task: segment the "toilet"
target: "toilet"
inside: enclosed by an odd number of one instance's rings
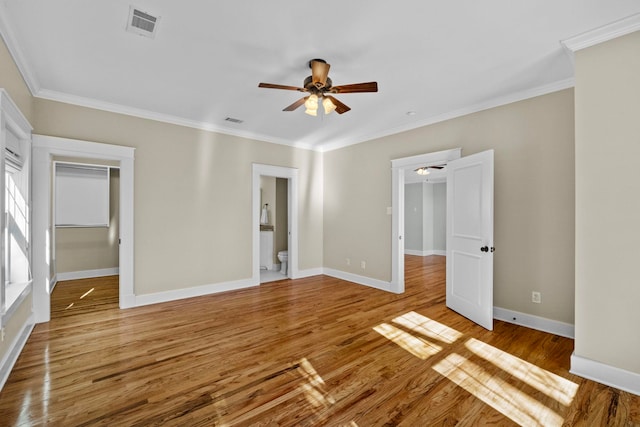
[[[277,256],[279,260],[281,263],[281,267],[280,272],[285,275],[287,275],[288,250],[286,250],[278,252]]]

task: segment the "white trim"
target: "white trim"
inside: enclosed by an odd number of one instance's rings
[[[260,285],[251,278],[234,281],[216,283],[187,288],[134,296],[133,306],[142,306],[167,302],[183,299],[208,295],[254,287]],[[310,269],[300,270],[296,278],[304,278],[323,274],[323,268]]]
[[[135,295],[135,307],[173,301],[225,292],[258,286],[253,279],[244,279],[240,280],[213,284],[209,284],[193,287],[140,295]]]
[[[56,276],[57,276],[57,281],[72,280],[100,277],[116,275],[120,274],[119,273],[119,269],[117,266],[112,268],[96,269],[90,270],[67,272],[58,272]]]
[[[640,396],[640,374],[615,367],[596,361],[576,355],[575,351],[571,356],[570,368],[569,372],[575,375],[594,381]]]
[[[30,139],[31,135],[30,132],[33,128],[27,119],[14,102],[5,89],[0,88],[0,108],[5,114],[5,118],[7,121],[7,126],[22,139]]]
[[[423,166],[439,165],[459,158],[462,156],[461,152],[462,148],[455,148],[441,151],[422,154],[406,157],[391,160],[392,168],[408,169],[413,168],[417,168]]]
[[[324,274],[324,269],[322,268],[310,268],[312,269],[299,270],[298,272],[297,279],[305,278]]]
[[[611,23],[569,38],[561,41],[562,46],[570,52],[574,52],[586,48],[614,39],[636,31],[640,30],[640,13],[638,13]]]
[[[567,323],[554,320],[520,312],[499,307],[494,306],[493,313],[494,319],[522,326],[541,331],[573,339],[575,335],[574,330],[574,325]]]
[[[93,142],[39,135],[33,135],[32,185],[33,197],[32,217],[33,283],[33,295],[35,318],[37,323],[50,321],[50,307],[51,277],[50,264],[54,258],[48,252],[52,229],[51,207],[52,193],[51,183],[53,156],[65,156],[118,161],[120,172],[120,216],[119,229],[121,241],[119,251],[120,296],[119,301],[120,309],[134,306],[134,182],[134,148]]]
[[[398,293],[402,293],[404,290],[397,292],[392,289],[392,284],[389,282],[358,275],[351,273],[333,269],[329,268],[324,268],[323,271],[325,275],[343,280],[389,292]]]
[[[446,256],[446,250],[432,250],[422,251],[409,249],[405,249],[403,254],[409,255],[426,257],[424,256],[431,256],[435,255],[440,256]]]
[[[31,333],[34,327],[34,315],[32,312],[23,326],[20,333],[15,337],[12,343],[8,346],[0,363],[0,389],[1,391],[8,378]]]
[[[298,251],[298,169],[294,168],[252,163],[252,170],[252,277],[251,279],[255,285],[260,284],[260,225],[260,176],[267,176],[288,179],[288,225],[289,229],[288,244],[288,261],[287,274],[288,278],[295,279],[299,277],[298,264],[299,255]]]
[[[46,148],[54,152],[54,155],[67,156],[71,157],[79,155],[82,157],[109,160],[114,160],[133,159],[135,148],[131,147],[80,140],[43,135],[33,134],[33,148]]]

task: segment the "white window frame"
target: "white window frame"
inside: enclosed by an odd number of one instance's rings
[[[7,169],[5,149],[7,142],[7,132],[13,133],[19,140],[24,149],[26,159],[24,167],[29,171],[32,127],[4,89],[0,89],[0,188],[6,191],[5,173]],[[32,291],[32,278],[24,283],[19,295],[8,305],[6,294],[7,285],[6,280],[6,267],[5,243],[7,236],[7,216],[5,215],[6,205],[5,197],[0,197],[0,242],[3,242],[0,246],[0,327],[4,326],[20,304]],[[27,233],[27,254],[28,262],[31,263],[31,246],[30,233]],[[30,200],[27,196],[27,213],[30,213]]]

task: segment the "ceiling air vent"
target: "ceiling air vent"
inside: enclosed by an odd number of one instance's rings
[[[134,7],[135,6],[130,6],[130,10],[127,25],[127,31],[140,35],[152,38],[154,38],[158,22],[160,17],[153,16]]]

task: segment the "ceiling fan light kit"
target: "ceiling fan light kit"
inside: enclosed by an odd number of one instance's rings
[[[430,169],[432,169],[441,170],[445,168],[446,164],[442,164],[440,165],[436,165],[426,166],[420,167],[414,170],[418,175],[427,175],[431,173]]]
[[[283,111],[293,111],[304,104],[306,108],[305,113],[312,116],[317,116],[318,104],[319,98],[322,98],[322,103],[325,113],[328,114],[335,110],[338,114],[342,114],[350,110],[348,106],[335,98],[330,94],[349,93],[355,93],[378,92],[378,87],[377,82],[370,82],[333,86],[332,81],[328,76],[330,65],[324,59],[313,59],[309,61],[309,66],[312,71],[312,75],[307,77],[304,81],[303,87],[289,86],[277,84],[265,83],[259,83],[259,88],[266,88],[288,90],[310,93],[310,95],[299,100],[284,108]]]

